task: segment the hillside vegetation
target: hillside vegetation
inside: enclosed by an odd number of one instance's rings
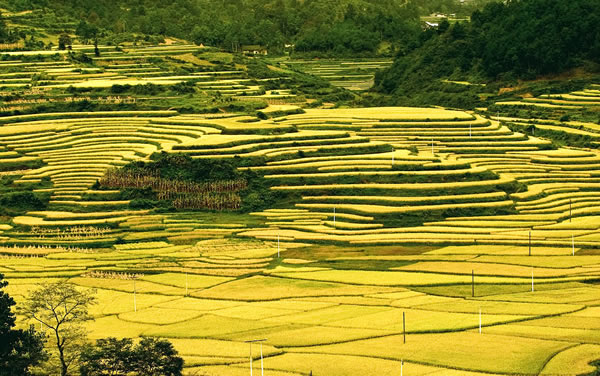
[[[155,0],[136,1],[128,0],[107,1],[43,0],[23,0],[6,4],[16,10],[45,9],[44,13],[53,12],[56,17],[68,15],[73,23],[64,25],[87,37],[97,34],[109,42],[117,43],[135,38],[132,33],[145,36],[155,35],[177,37],[207,45],[224,47],[235,51],[241,49],[243,45],[263,45],[273,52],[282,52],[285,44],[295,44],[297,51],[327,51],[339,53],[375,53],[383,41],[399,46],[406,46],[418,33],[420,26],[417,7],[410,2],[394,0],[317,0],[309,1],[287,0],[241,0],[233,1],[211,0],[178,0],[167,2]],[[50,18],[37,14],[38,19],[46,18],[47,25],[39,25],[52,28],[55,24]],[[31,18],[36,14],[29,14],[21,18]]]
[[[422,44],[408,53],[399,55],[391,68],[377,75],[376,84],[378,91],[393,94],[397,102],[448,104],[463,108],[475,105],[481,87],[464,85],[450,89],[443,79],[469,83],[511,82],[517,79],[531,80],[544,75],[555,75],[577,67],[583,67],[590,71],[598,70],[596,63],[600,57],[600,16],[597,2],[592,0],[561,1],[557,0],[517,0],[503,3],[495,2],[472,14],[471,21],[454,23],[441,22],[438,29],[425,32],[420,37]],[[456,101],[456,91],[466,93],[460,101]]]

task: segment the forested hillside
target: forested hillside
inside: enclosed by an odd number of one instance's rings
[[[491,3],[473,13],[470,22],[449,23],[441,22],[438,28],[423,32],[420,37],[421,45],[408,53],[399,55],[392,67],[377,76],[376,84],[379,91],[394,94],[397,100],[405,101],[416,98],[419,103],[444,104],[469,107],[470,103],[449,103],[454,93],[440,94],[443,79],[483,83],[500,80],[505,82],[517,79],[534,79],[540,76],[558,74],[576,67],[584,67],[588,71],[597,70],[597,64],[600,60],[600,17],[597,0],[511,0],[513,1]]]
[[[177,37],[208,45],[224,47],[235,51],[248,44],[265,46],[274,52],[283,51],[285,44],[292,45],[299,51],[328,51],[338,53],[372,53],[383,47],[387,51],[394,52],[393,46],[403,47],[410,45],[420,30],[419,13],[415,4],[401,0],[311,0],[307,1],[291,0],[176,0],[167,2],[156,0],[118,0],[112,1],[80,0],[22,0],[6,2],[14,11],[45,8],[45,14],[52,12],[58,17],[67,15],[76,22],[78,31],[84,34],[96,30],[110,42],[119,42],[131,39],[133,33]]]

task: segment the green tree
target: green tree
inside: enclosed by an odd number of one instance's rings
[[[134,363],[133,341],[128,338],[120,339],[112,338],[101,339],[97,340],[95,345],[86,345],[82,352],[81,357],[80,374],[84,376],[125,375],[129,374],[133,367]]]
[[[68,33],[64,32],[59,36],[58,43],[58,49],[61,50],[65,50],[71,46],[72,45],[72,41],[71,38]]]
[[[89,306],[95,303],[94,290],[80,291],[65,280],[42,286],[30,294],[23,309],[24,314],[29,318],[38,321],[51,332],[54,339],[56,354],[59,363],[58,368],[61,376],[67,376],[70,370],[78,361],[86,334],[83,328],[83,323],[91,319],[88,310]]]
[[[0,42],[6,42],[9,36],[9,32],[1,13],[0,14]]]
[[[144,338],[134,347],[132,339],[126,338],[121,340],[114,338],[99,339],[95,345],[87,345],[82,353],[80,370],[81,376],[115,376],[119,375],[152,376],[181,376],[184,362],[172,345],[169,341],[153,338]]]
[[[15,301],[7,294],[1,290],[9,284],[3,280],[3,275],[0,273],[0,376],[5,376],[20,375],[27,376],[31,374],[30,368],[37,365],[42,361],[46,359],[46,354],[43,347],[43,336],[32,329],[26,330],[15,329],[15,315],[12,311],[12,307],[15,306]]]
[[[83,44],[89,44],[90,40],[97,40],[97,36],[99,31],[95,25],[88,23],[84,20],[81,20],[79,24],[76,29],[75,33]]]
[[[153,338],[144,338],[139,343],[134,350],[136,362],[136,370],[140,376],[181,376],[184,362],[182,358],[177,356],[177,352],[169,341]]]

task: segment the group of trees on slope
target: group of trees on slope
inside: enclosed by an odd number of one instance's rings
[[[12,5],[23,9],[48,9],[59,15],[70,15],[85,38],[91,39],[96,30],[104,34],[114,36],[135,33],[177,37],[208,45],[219,46],[236,51],[244,45],[263,45],[274,51],[283,51],[285,45],[295,44],[297,51],[329,51],[339,53],[373,53],[384,40],[392,45],[402,47],[411,43],[420,31],[419,9],[412,1],[398,0],[184,0],[163,1],[157,0],[116,0],[108,1],[86,0],[19,0]]]
[[[392,67],[379,73],[376,78],[377,90],[395,95],[397,99],[417,98],[421,104],[428,104],[433,97],[432,93],[440,90],[440,79],[447,78],[480,82],[487,82],[496,80],[533,79],[540,76],[556,74],[580,66],[593,66],[600,61],[600,14],[597,0],[510,0],[487,4],[481,11],[477,10],[472,14],[470,22],[449,23],[442,22],[438,29],[423,32],[420,37],[421,44],[407,53],[398,55]],[[430,104],[447,104],[434,101]]]

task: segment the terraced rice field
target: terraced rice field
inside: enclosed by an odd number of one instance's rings
[[[600,105],[600,94],[598,89],[592,87],[592,88],[565,94],[544,94],[537,97],[525,98],[521,101],[512,101],[498,102],[497,105],[504,106],[536,106],[544,108],[567,108],[574,109],[588,107],[596,107]]]
[[[387,68],[392,64],[392,60],[382,59],[377,60],[363,60],[359,61],[353,60],[292,60],[284,62],[285,66],[311,74],[325,79],[334,85],[355,91],[367,90],[373,86],[374,82],[374,75],[377,70]]]
[[[48,208],[5,218],[0,226],[0,271],[10,283],[7,291],[20,302],[35,285],[65,277],[83,289],[97,289],[98,304],[91,309],[95,320],[88,324],[90,338],[156,336],[170,339],[186,361],[188,375],[247,375],[251,353],[255,372],[260,365],[261,347],[244,341],[266,337],[261,351],[268,375],[332,375],[379,374],[454,375],[577,374],[593,371],[589,363],[599,358],[600,252],[600,157],[595,149],[554,148],[548,140],[510,130],[503,121],[461,111],[427,108],[301,109],[289,105],[262,109],[261,119],[245,114],[183,114],[173,110],[72,112],[0,117],[0,165],[25,164],[23,169],[7,171],[20,187],[38,183],[51,198]],[[255,158],[244,168],[263,175],[273,192],[288,194],[278,206],[252,213],[185,212],[134,208],[129,200],[117,199],[119,191],[99,190],[95,184],[108,170],[135,161],[147,160],[154,152],[183,153],[197,159]],[[238,71],[214,72],[207,77],[167,74],[144,57],[170,55],[188,61],[197,47],[184,45],[105,52],[99,60],[103,71],[80,71],[69,62],[33,63],[13,61],[0,63],[0,78],[7,89],[32,85],[31,77],[41,72],[53,77],[52,85],[95,87],[118,84],[177,82],[192,79],[204,90],[234,96],[259,91]],[[581,101],[580,96],[594,97],[593,91],[560,99]]]

